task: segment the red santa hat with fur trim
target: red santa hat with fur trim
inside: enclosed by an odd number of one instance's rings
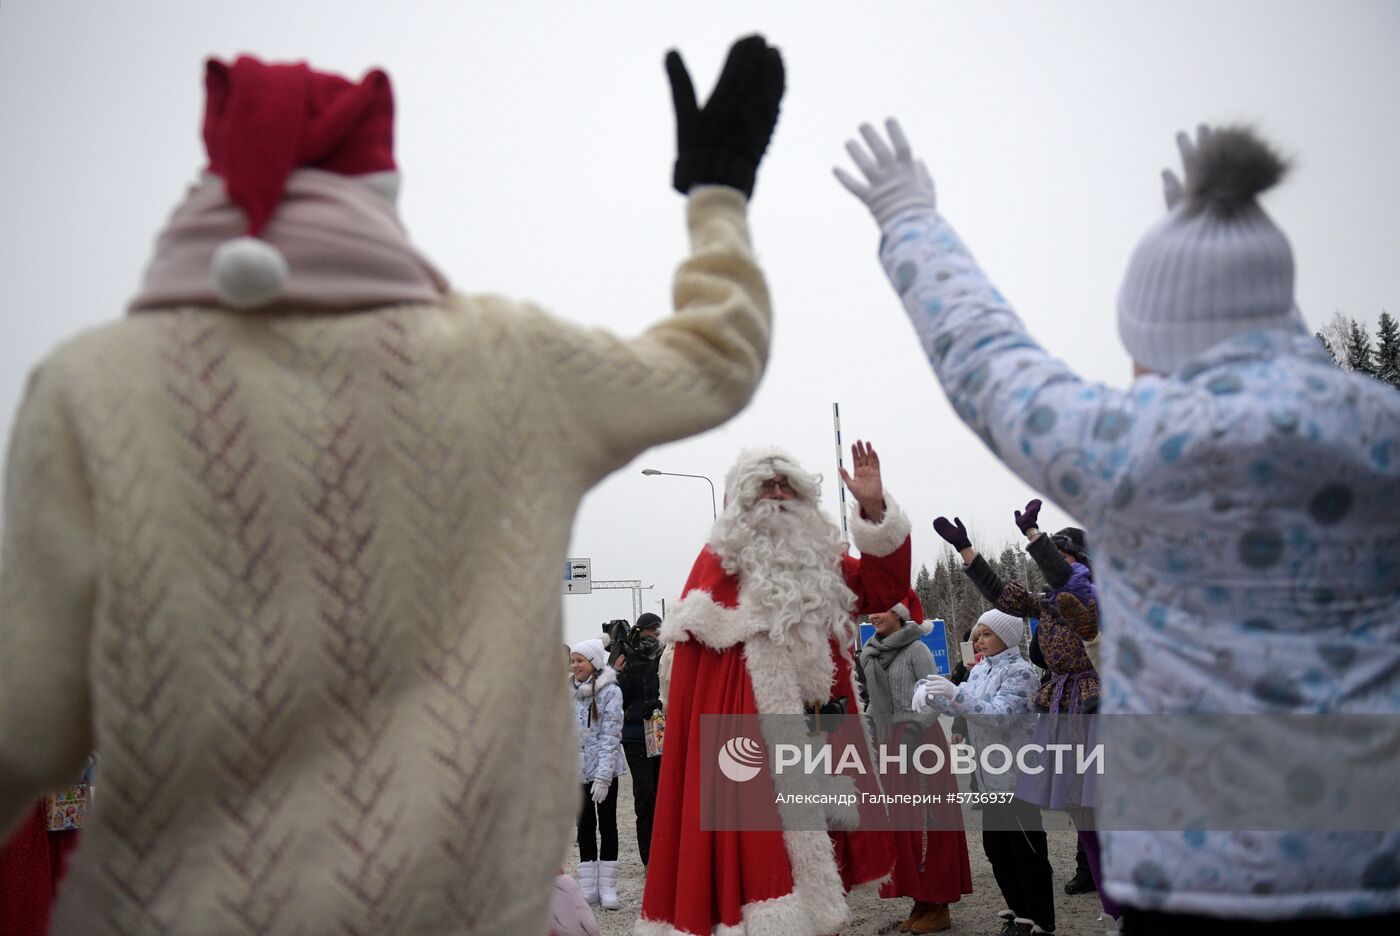
[[[933,626],[932,621],[924,621],[924,612],[920,601],[916,593],[910,589],[903,601],[894,605],[889,610],[897,615],[901,621],[907,623],[912,622],[919,625],[921,633],[926,635],[932,632]]]
[[[206,107],[203,134],[209,161],[208,171],[223,180],[229,197],[247,215],[246,235],[222,243],[213,255],[210,272],[219,298],[231,308],[254,309],[275,301],[284,289],[288,272],[287,259],[259,236],[274,215],[292,171],[305,167],[352,176],[394,172],[392,91],[387,73],[376,68],[356,84],[341,76],[315,71],[305,63],[267,64],[249,56],[241,56],[231,65],[211,58],[206,65]]]

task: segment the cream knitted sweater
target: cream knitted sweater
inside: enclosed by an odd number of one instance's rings
[[[558,572],[579,500],[591,486],[650,446],[714,427],[746,405],[766,364],[769,298],[749,246],[743,197],[733,189],[701,188],[689,200],[692,254],[677,271],[674,314],[632,341],[575,326],[532,307],[489,296],[339,315],[245,315],[200,308],[138,315],[74,338],[35,369],[14,430],[7,473],[0,599],[0,826],[9,827],[42,792],[70,781],[94,747],[101,761],[88,830],[60,895],[55,934],[545,934],[553,875],[565,854],[577,807],[577,751],[560,655]],[[493,639],[503,620],[552,623]]]

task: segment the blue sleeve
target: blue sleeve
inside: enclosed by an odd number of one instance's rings
[[[1012,471],[1091,527],[1106,510],[1132,497],[1125,469],[1138,412],[1152,398],[1154,381],[1139,381],[1132,393],[1085,381],[1034,341],[1008,303],[988,280],[956,233],[936,211],[910,211],[890,221],[880,247],[880,258],[913,324],[928,359],[958,415]]]
[[[958,687],[958,691],[949,704],[949,710],[956,715],[1011,715],[1026,714],[1033,711],[1032,699],[1039,688],[1039,681],[1034,672],[1029,666],[1020,665],[1006,675],[993,696],[985,699],[972,699],[966,691],[966,683]]]

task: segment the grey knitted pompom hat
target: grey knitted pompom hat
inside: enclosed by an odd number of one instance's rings
[[[1283,160],[1248,129],[1233,127],[1212,131],[1202,126],[1194,145],[1184,133],[1177,136],[1184,163],[1184,186],[1170,172],[1164,173],[1169,213],[1143,236],[1132,256],[1117,299],[1120,340],[1138,365],[1168,375],[1215,345],[1237,335],[1261,329],[1302,331],[1302,324],[1294,302],[1294,262],[1288,240],[1258,204],[1256,197],[1279,181],[1287,169]]]

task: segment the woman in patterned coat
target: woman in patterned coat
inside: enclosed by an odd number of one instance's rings
[[[1025,630],[1021,618],[993,608],[982,615],[971,633],[974,648],[985,658],[971,669],[968,679],[957,686],[941,675],[929,675],[917,685],[912,702],[914,712],[934,711],[967,718],[968,743],[981,753],[998,744],[1014,754],[1030,741],[1034,696],[1040,683],[1034,668],[1022,657],[1019,647]],[[979,756],[976,773],[979,795],[988,796],[982,812],[984,850],[1008,906],[1001,913],[1003,936],[1034,932],[1051,933],[1055,931],[1055,911],[1047,840],[1038,806],[1014,796],[1019,772],[1014,767],[1000,772],[989,770]]]
[[[1135,369],[1128,389],[1087,381],[1035,339],[937,207],[931,179],[893,120],[888,145],[872,126],[861,128],[870,151],[851,145],[868,185],[843,178],[881,226],[880,260],[955,411],[1010,469],[1094,530],[1105,645],[1100,711],[1105,714],[1390,714],[1400,709],[1400,489],[1400,395],[1379,380],[1337,368],[1304,324],[1295,302],[1293,249],[1258,197],[1282,178],[1287,164],[1251,131],[1237,127],[1178,134],[1185,177],[1164,173],[1167,212],[1139,239],[1119,291],[1117,328]],[[1237,926],[1395,928],[1400,907],[1400,832],[1291,829],[1255,833],[1228,828],[1150,831],[1127,824],[1102,832],[1105,888],[1125,907],[1125,926],[1140,932],[1235,932]],[[1200,793],[1164,769],[1150,805],[1231,816],[1236,788],[1221,782]],[[1254,801],[1284,816],[1308,806],[1307,791],[1280,787]],[[1314,750],[1303,718],[1281,727],[1280,753]],[[1097,815],[1142,803],[1139,787],[1103,791]],[[1286,774],[1274,758],[1260,758],[1253,766],[1270,779]]]
[[[616,813],[618,794],[618,778],[627,773],[627,763],[622,749],[623,695],[614,669],[608,665],[602,640],[595,638],[583,641],[571,647],[570,664],[580,747],[579,758],[579,781],[582,785],[582,806],[578,823],[579,881],[584,897],[591,903],[601,903],[604,909],[618,909],[617,885],[618,831]],[[594,833],[601,837],[601,849]]]

